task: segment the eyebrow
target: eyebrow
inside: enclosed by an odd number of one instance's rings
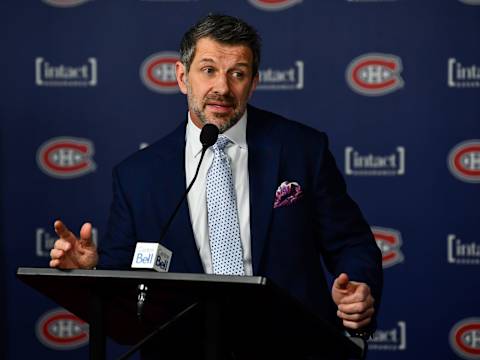
[[[208,62],[215,63],[215,61],[213,59],[209,58],[204,58],[198,61],[201,63],[204,62]]]
[[[217,63],[211,58],[204,58],[200,60],[199,59],[199,63]],[[235,66],[250,68],[250,64],[245,62],[238,62],[240,63],[236,63]]]

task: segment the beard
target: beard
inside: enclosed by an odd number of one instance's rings
[[[193,94],[191,87],[187,84],[187,97],[189,110],[196,115],[202,124],[204,125],[208,123],[217,126],[220,133],[223,133],[236,124],[245,112],[246,104],[238,104],[232,96],[228,95],[224,96],[216,94],[209,94],[200,102]],[[209,101],[220,102],[233,107],[233,114],[213,113],[209,115],[206,114],[205,109]]]

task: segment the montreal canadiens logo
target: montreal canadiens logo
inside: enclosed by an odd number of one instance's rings
[[[403,253],[401,252],[400,248],[402,244],[402,240],[400,232],[396,230],[387,228],[379,227],[371,227],[376,242],[381,251],[382,255],[382,262],[383,268],[387,268],[397,264],[403,261],[404,259]]]
[[[94,148],[93,143],[85,139],[69,137],[57,137],[47,141],[40,146],[37,152],[37,162],[41,170],[48,175],[54,177],[63,179],[79,177],[95,170],[95,164],[91,158],[94,153]]]
[[[52,6],[59,7],[73,7],[77,6],[92,0],[44,0],[42,1]]]
[[[37,321],[36,328],[36,333],[40,342],[47,347],[57,350],[70,350],[78,348],[87,344],[89,339],[89,329],[88,324],[68,311],[61,309],[56,309],[46,313]]]
[[[176,52],[160,52],[152,55],[145,59],[140,68],[140,76],[143,82],[149,89],[162,93],[177,93],[179,90],[176,78],[175,63],[179,61],[180,55]]]
[[[272,11],[283,10],[293,6],[302,2],[304,0],[249,0],[250,3],[256,7],[261,9],[263,10]]]
[[[352,61],[347,68],[346,75],[346,79],[348,84],[352,90],[362,95],[373,96],[381,96],[395,91],[403,87],[404,82],[400,75],[402,68],[402,63],[400,58],[394,55],[384,54],[370,53],[359,56]]]
[[[468,318],[456,323],[450,332],[450,343],[456,354],[465,359],[471,359],[473,360],[480,359],[480,318]]]
[[[480,183],[480,140],[475,139],[462,142],[455,146],[450,152],[448,156],[448,166],[452,174],[460,180],[473,183]]]

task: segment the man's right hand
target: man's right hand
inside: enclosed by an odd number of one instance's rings
[[[51,259],[49,264],[51,268],[72,269],[92,269],[98,264],[98,255],[96,247],[92,240],[92,225],[89,223],[84,223],[80,231],[80,238],[78,238],[58,219],[54,224],[55,231],[59,237],[56,241],[53,248],[50,253]]]

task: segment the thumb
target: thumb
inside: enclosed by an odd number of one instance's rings
[[[349,278],[347,274],[346,273],[342,273],[335,279],[334,283],[334,287],[341,290],[346,290],[348,286],[349,282]]]
[[[81,228],[80,233],[80,240],[84,246],[91,246],[92,244],[92,224],[90,223],[84,223]]]

